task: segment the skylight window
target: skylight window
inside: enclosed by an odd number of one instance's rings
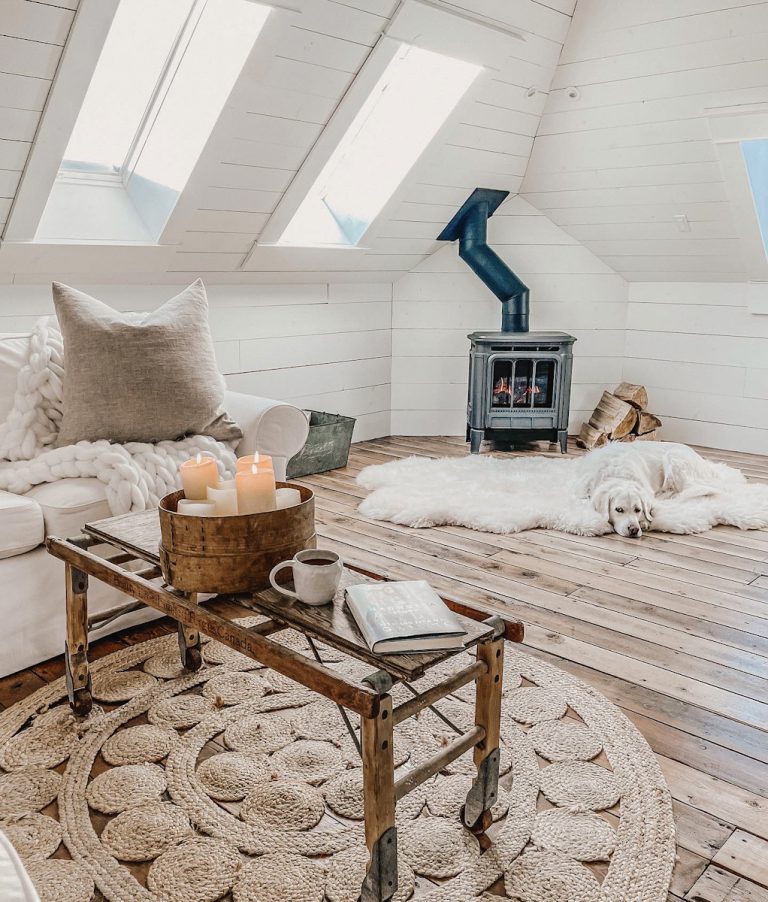
[[[278,241],[282,245],[315,246],[354,246],[358,243],[481,71],[481,67],[438,53],[405,44],[401,44]]]
[[[194,0],[121,0],[115,15],[64,155],[63,168],[77,170],[119,171],[124,165],[170,56],[194,5]]]
[[[149,130],[145,144],[139,151],[134,166],[134,173],[177,191],[182,190],[208,139],[270,11],[269,7],[246,0],[207,0],[200,19],[179,63],[163,101],[159,115]]]
[[[747,170],[764,249],[768,258],[768,139],[741,141],[741,148]]]
[[[61,162],[58,179],[51,192],[38,229],[37,239],[68,240],[157,241],[194,169],[269,14],[271,7],[249,0],[120,0]]]

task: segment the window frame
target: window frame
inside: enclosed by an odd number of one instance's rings
[[[471,105],[483,89],[484,76],[501,69],[509,52],[509,38],[525,41],[524,36],[511,29],[498,27],[457,10],[434,6],[421,0],[404,0],[351,84],[299,170],[273,212],[242,266],[243,271],[257,271],[279,260],[295,259],[295,255],[314,256],[320,254],[325,261],[341,266],[353,256],[366,254],[380,229],[407,195],[416,172],[435,147],[440,146],[456,122],[462,108]],[[353,122],[402,44],[408,44],[481,66],[487,72],[481,72],[463,95],[436,133],[431,143],[419,156],[375,219],[370,224],[356,245],[300,245],[280,243],[280,239]]]
[[[387,51],[394,42],[394,53],[389,53],[389,62],[335,147],[279,239],[280,246],[306,247],[360,246],[378,216],[459,105],[484,68],[451,57],[427,51],[412,44],[385,38]],[[390,131],[406,115],[409,103],[420,87],[429,88],[432,94],[442,95],[431,116],[428,107],[433,105],[434,96],[427,100],[422,112],[430,127],[417,134],[414,144],[410,126],[403,131]],[[349,197],[350,184],[344,180],[351,174],[353,179],[364,178],[351,188],[360,202],[359,192],[378,183],[384,190],[369,204],[364,198],[359,206]],[[462,83],[449,92],[446,88],[447,73],[453,66],[460,67]],[[398,147],[403,154],[395,169],[388,171],[386,162],[391,156],[390,147],[395,154]],[[425,75],[431,60],[444,67],[441,73]],[[390,116],[388,130],[381,132],[381,111]],[[380,154],[374,170],[370,154]],[[318,234],[324,231],[328,240],[318,240]],[[329,229],[336,236],[334,241],[329,234]],[[394,96],[395,104],[387,103]]]
[[[183,57],[205,8],[207,0],[194,0],[189,13],[173,44],[153,91],[120,170],[125,185],[133,174],[138,159],[161,109]]]
[[[741,254],[748,276],[753,285],[748,293],[749,308],[753,313],[768,314],[768,247],[764,242],[753,195],[748,169],[741,148],[742,142],[753,140],[768,140],[768,103],[759,103],[746,106],[710,108],[708,112],[711,135],[718,155],[727,192],[734,214],[734,226],[738,235]]]
[[[280,238],[312,189],[317,179],[332,156],[373,89],[398,52],[401,42],[384,35],[379,40],[358,74],[352,82],[339,106],[323,129],[315,144],[270,217],[259,238],[257,246],[277,248],[286,251],[318,250],[344,253],[365,252],[365,238],[375,223],[371,223],[361,241],[354,245],[312,245],[304,247],[280,243]],[[244,264],[247,269],[250,256]]]
[[[120,0],[80,0],[57,70],[2,237],[1,257],[14,253],[12,249],[27,245],[38,249],[35,253],[43,266],[48,255],[57,260],[59,246],[90,248],[96,253],[108,254],[109,248],[142,246],[150,256],[164,259],[167,248],[179,240],[185,218],[196,205],[188,196],[206,182],[203,170],[211,165],[211,157],[220,147],[222,139],[215,128],[204,145],[186,184],[156,241],[131,236],[92,239],[37,237],[46,207],[57,182],[111,188],[128,193],[135,164],[149,135],[165,94],[183,57],[184,43],[190,39],[205,8],[206,0],[196,0],[176,40],[121,169],[113,173],[61,168],[66,149]],[[272,63],[287,29],[302,15],[289,0],[253,0],[270,11],[244,66],[252,73],[265,71]],[[227,100],[218,115],[225,116],[231,108]],[[140,211],[136,210],[137,219],[142,219]]]
[[[68,142],[78,116],[81,104],[92,78],[106,37],[119,4],[119,0],[80,0],[50,92],[41,115],[41,119],[3,234],[3,242],[33,242],[47,202],[57,178]]]
[[[123,160],[117,170],[111,170],[106,164],[99,169],[97,164],[87,165],[81,168],[64,165],[66,161],[62,155],[57,178],[65,175],[73,180],[81,178],[86,182],[92,180],[94,174],[99,173],[109,180],[114,173],[115,180],[125,186],[133,173],[141,148],[146,141],[154,121],[160,112],[164,98],[172,82],[191,37],[205,7],[207,0],[192,0],[190,9],[172,44]],[[95,64],[91,73],[91,80],[95,72]],[[97,63],[101,53],[100,47]]]

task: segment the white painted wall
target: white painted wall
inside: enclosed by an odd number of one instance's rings
[[[768,103],[768,1],[748,0],[579,0],[551,87],[521,190],[528,200],[631,282],[742,281],[748,276],[739,252],[738,212],[722,173],[709,127],[713,109],[743,110]],[[691,231],[679,231],[674,216],[686,214]]]
[[[396,283],[208,285],[212,328],[220,365],[232,389],[289,400],[298,405],[356,416],[356,441],[388,434],[464,434],[469,331],[498,328],[501,306],[449,246]],[[664,421],[663,438],[716,447],[764,453],[768,450],[768,317],[747,310],[747,283],[627,283],[525,201],[515,197],[490,220],[490,242],[531,288],[532,328],[566,330],[577,336],[570,426],[573,433],[590,413],[603,390],[624,379],[647,385],[651,407]],[[0,333],[28,330],[40,316],[53,313],[49,284],[0,284]],[[170,284],[90,285],[79,279],[74,284],[122,310],[152,310],[179,289]]]
[[[519,197],[505,203],[489,224],[489,242],[531,289],[532,329],[561,329],[576,335],[570,430],[576,432],[595,406],[602,390],[624,380],[647,385],[650,409],[663,419],[663,439],[756,453],[768,453],[768,316],[751,313],[747,305],[748,283],[674,282],[625,282],[590,252]],[[394,434],[464,434],[469,342],[467,332],[500,326],[500,304],[457,257],[455,245],[442,250],[394,285],[392,381],[392,430]]]
[[[489,242],[531,289],[532,329],[559,329],[576,335],[570,430],[576,432],[595,406],[603,389],[612,389],[621,379],[647,385],[650,409],[664,421],[662,438],[712,447],[760,453],[768,453],[768,315],[757,315],[747,308],[747,282],[628,282],[521,197],[506,202],[489,222]],[[464,434],[466,422],[468,331],[499,328],[500,304],[458,257],[456,245],[438,252],[393,285],[392,430],[394,434]]]
[[[518,197],[505,202],[489,223],[489,243],[531,289],[531,329],[557,329],[577,336],[571,404],[571,431],[576,430],[596,405],[603,390],[621,381],[628,283],[523,199]],[[469,342],[466,336],[470,331],[500,328],[501,304],[458,257],[456,244],[439,251],[394,285],[392,375],[392,430],[394,434],[463,434],[465,430]]]
[[[357,417],[355,440],[360,440],[390,434],[391,312],[391,284],[316,284],[266,284],[247,286],[209,284],[210,321],[220,367],[232,389],[257,395],[287,400],[299,406]],[[53,313],[49,279],[47,284],[0,285],[0,333],[29,331],[39,317]],[[89,285],[76,282],[77,287],[122,310],[152,310],[179,290],[172,285]]]
[[[650,407],[663,418],[663,438],[713,447],[768,454],[768,315],[757,315],[747,310],[747,283],[649,283],[629,283],[626,343],[623,370],[624,380],[646,384]]]

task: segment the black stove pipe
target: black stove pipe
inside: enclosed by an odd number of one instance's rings
[[[487,244],[487,221],[504,199],[508,196],[509,192],[489,189],[475,189],[436,240],[459,241],[459,255],[497,297],[502,303],[502,332],[518,333],[529,331],[529,289]]]

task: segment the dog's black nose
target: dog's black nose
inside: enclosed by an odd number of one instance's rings
[[[637,537],[640,532],[640,531],[639,527],[635,526],[630,526],[628,529],[629,533],[631,537]]]

